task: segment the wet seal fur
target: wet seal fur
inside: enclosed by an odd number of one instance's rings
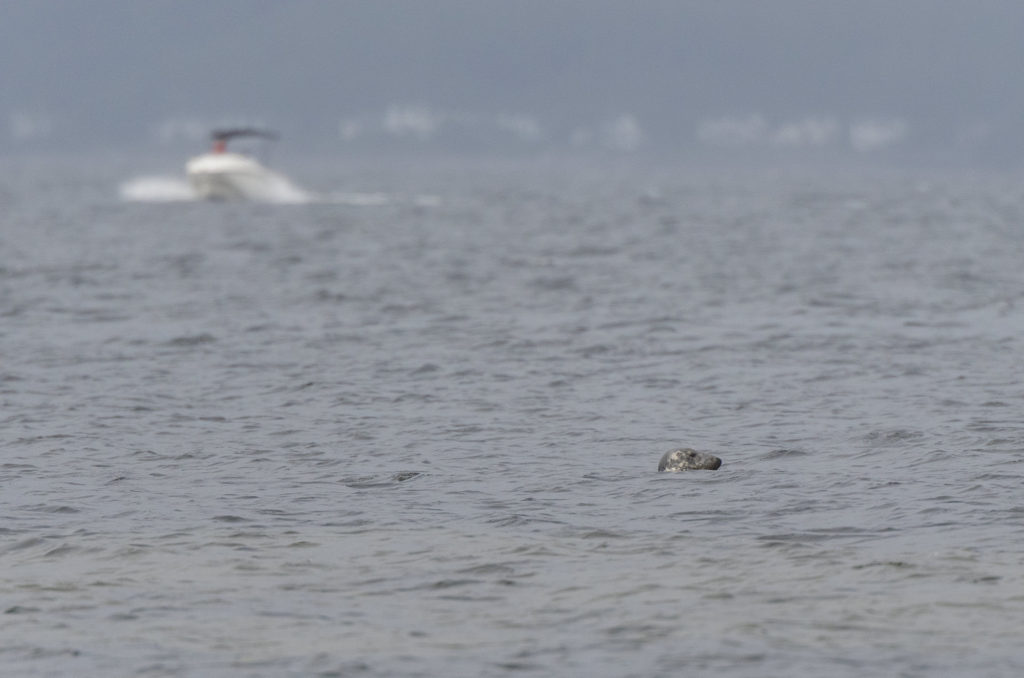
[[[701,453],[689,448],[681,448],[666,452],[659,461],[658,472],[675,472],[687,470],[716,470],[721,466],[722,460],[715,456],[709,454]]]

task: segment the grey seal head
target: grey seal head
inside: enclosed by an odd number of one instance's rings
[[[716,470],[721,466],[722,460],[715,456],[699,452],[689,448],[681,448],[668,451],[662,457],[659,463],[658,471],[677,472],[687,470]]]

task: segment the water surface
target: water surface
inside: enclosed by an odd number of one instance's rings
[[[1024,668],[1023,468],[1024,183],[1015,177],[853,175],[709,175],[664,169],[471,164],[311,167],[296,174],[322,198],[291,205],[126,201],[117,195],[124,168],[11,162],[0,169],[0,605],[0,665],[19,676],[671,676],[1019,675]],[[723,457],[717,472],[657,474],[660,454],[681,444]]]

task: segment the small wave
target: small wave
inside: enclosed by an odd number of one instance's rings
[[[799,449],[779,448],[781,449],[776,449],[762,455],[762,458],[767,460],[778,459],[784,459],[807,456],[808,452]]]
[[[215,337],[207,332],[195,335],[185,335],[174,338],[168,341],[166,345],[177,347],[189,347],[209,343],[216,341]]]

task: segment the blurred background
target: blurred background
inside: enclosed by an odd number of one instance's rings
[[[532,155],[591,153],[646,155],[690,162],[892,163],[928,166],[1017,168],[1024,156],[1024,94],[1018,86],[1018,65],[1024,62],[1024,3],[987,0],[748,1],[458,0],[353,2],[320,0],[187,0],[28,2],[0,0],[0,154],[181,152],[203,144],[212,125],[255,124],[281,130],[288,151],[320,155],[401,153]]]

